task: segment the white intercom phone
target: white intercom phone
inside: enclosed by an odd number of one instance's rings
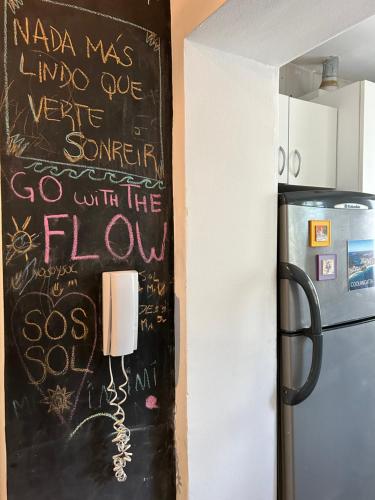
[[[131,354],[137,349],[138,333],[138,271],[129,271],[104,272],[102,285],[103,311],[103,355],[118,356]]]
[[[124,407],[127,397],[127,391],[128,377],[124,362],[124,356],[131,354],[137,349],[138,333],[138,271],[117,271],[115,272],[103,272],[102,283],[103,354],[108,357],[110,380],[107,390],[110,397],[109,405],[115,410],[112,417],[114,421],[113,427],[115,436],[112,440],[119,452],[113,456],[113,469],[116,479],[121,482],[126,481],[127,477],[125,470],[126,466],[132,459],[131,447],[130,443],[131,431],[125,424],[125,414]],[[117,387],[114,378],[111,358],[121,356],[121,368],[124,379],[123,383]]]

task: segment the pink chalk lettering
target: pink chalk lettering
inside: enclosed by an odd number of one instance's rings
[[[111,220],[107,226],[105,233],[105,243],[106,247],[111,254],[115,259],[122,260],[126,260],[130,255],[133,250],[134,246],[134,236],[132,227],[129,221],[125,216],[119,214],[114,216]],[[110,240],[110,236],[113,226],[121,221],[127,226],[129,238],[129,245],[126,254],[122,255],[119,254],[113,250],[112,245]]]
[[[73,215],[73,243],[71,256],[71,260],[75,261],[84,260],[92,260],[99,259],[99,255],[95,254],[91,255],[77,255],[78,247],[78,241],[79,223],[77,215]]]
[[[74,197],[73,195],[74,201],[75,203],[79,205],[93,206],[94,204],[97,206],[98,206],[98,202],[97,197],[94,197],[90,192],[90,195],[86,197],[86,195],[83,195],[83,199],[81,200],[78,199],[78,196],[76,192],[74,192]],[[89,196],[91,197],[91,200],[89,200]]]
[[[43,200],[48,203],[54,203],[58,201],[62,198],[63,192],[62,184],[55,178],[51,176],[45,176],[40,179],[39,183],[39,187],[40,195]],[[44,189],[45,184],[52,181],[57,187],[58,193],[56,197],[54,198],[48,197]]]
[[[26,172],[17,172],[12,176],[10,184],[11,188],[13,192],[18,198],[28,200],[32,203],[35,201],[35,197],[33,188],[29,187],[25,187],[23,188],[25,192],[27,195],[22,194],[16,190],[14,183],[14,182],[19,176],[23,176],[22,177],[26,175]]]
[[[151,212],[156,213],[161,212],[161,208],[154,208],[157,206],[161,206],[161,202],[160,201],[156,201],[155,198],[160,199],[162,195],[158,194],[151,194],[150,196],[151,208]]]
[[[144,213],[147,213],[147,199],[145,195],[142,197],[142,201],[138,199],[138,195],[136,192],[135,197],[135,204],[136,210],[137,212],[141,211],[139,209],[140,206],[143,206]]]
[[[104,205],[107,206],[114,206],[118,207],[118,197],[115,193],[114,195],[114,191],[109,189],[98,189],[100,190],[98,191],[103,193]]]
[[[132,203],[132,188],[140,188],[140,186],[128,184],[120,184],[120,187],[123,187],[127,189],[127,194],[128,208],[131,209],[133,208]]]
[[[109,197],[109,203],[113,208],[113,206],[118,207],[119,205],[119,199],[117,194],[111,193]]]
[[[139,251],[143,259],[146,263],[150,263],[153,260],[159,261],[159,262],[164,260],[165,248],[166,239],[167,235],[167,222],[164,223],[164,232],[162,245],[159,257],[156,253],[155,247],[151,247],[150,253],[149,257],[146,256],[144,250],[142,241],[138,222],[136,222],[136,232],[137,240]]]
[[[53,236],[64,235],[65,233],[64,231],[58,230],[50,230],[49,225],[49,219],[55,219],[68,218],[68,214],[60,214],[58,215],[44,215],[44,219],[45,241],[45,250],[44,261],[47,265],[48,264],[50,260],[50,237]]]

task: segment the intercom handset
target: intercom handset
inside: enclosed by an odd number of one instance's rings
[[[103,273],[102,293],[103,297],[103,354],[108,356],[109,362],[110,383],[107,389],[111,396],[110,405],[115,408],[114,416],[115,422],[113,426],[116,434],[113,440],[119,453],[113,456],[113,469],[117,480],[122,482],[128,478],[124,468],[132,458],[132,453],[128,452],[130,448],[130,431],[125,424],[125,414],[123,406],[127,398],[126,386],[128,382],[128,377],[124,365],[124,356],[131,354],[137,349],[138,333],[138,271],[117,271]],[[119,390],[123,395],[120,401],[115,384],[112,369],[112,357],[121,356],[121,367],[125,382],[119,386]]]
[[[138,271],[118,271],[116,272],[103,272],[103,355],[120,356],[131,354],[137,349],[138,331]]]

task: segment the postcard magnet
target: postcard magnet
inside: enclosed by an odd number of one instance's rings
[[[337,277],[337,254],[326,254],[324,255],[317,255],[317,281],[331,280],[335,280]]]
[[[311,220],[309,223],[310,247],[327,247],[331,246],[331,220]]]
[[[349,291],[354,291],[366,288],[371,288],[375,287],[374,265],[375,263],[375,240],[370,239],[368,240],[348,240],[348,285]]]

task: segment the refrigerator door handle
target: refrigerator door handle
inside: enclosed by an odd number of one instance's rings
[[[308,398],[315,388],[319,378],[321,369],[323,352],[323,343],[322,328],[319,299],[316,290],[312,281],[308,275],[304,271],[294,264],[281,262],[279,265],[279,279],[286,279],[298,283],[303,289],[307,297],[310,309],[311,323],[310,328],[302,330],[301,334],[307,337],[311,340],[313,345],[312,356],[312,361],[309,374],[304,385],[297,389],[293,389],[286,387],[282,387],[282,396],[284,404],[292,405],[296,405]]]

